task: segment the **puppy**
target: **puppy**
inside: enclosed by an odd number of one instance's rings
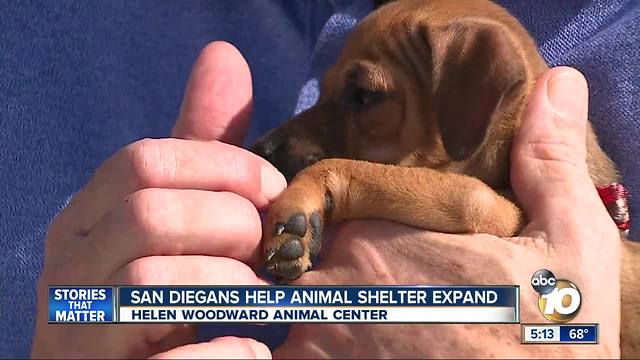
[[[511,142],[536,79],[548,69],[534,41],[520,23],[504,9],[488,1],[400,0],[383,6],[368,16],[354,29],[335,65],[326,73],[317,104],[268,134],[255,144],[252,150],[272,162],[288,178],[289,186],[271,207],[265,223],[263,243],[267,268],[282,279],[295,279],[311,267],[311,259],[320,252],[322,231],[328,223],[347,219],[370,218],[387,219],[429,230],[450,233],[487,233],[505,237],[517,235],[525,222],[524,214],[512,200],[509,182],[509,155]],[[640,246],[623,239],[622,344],[624,356],[640,356],[640,292]],[[589,173],[595,185],[607,185],[620,180],[614,165],[598,144],[596,136],[589,124],[587,143]]]

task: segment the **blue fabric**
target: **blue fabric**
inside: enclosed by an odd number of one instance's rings
[[[334,58],[351,26],[373,7],[365,0],[289,1],[237,0],[191,1],[60,0],[55,2],[40,1],[0,0],[0,199],[0,243],[5,251],[0,261],[0,357],[26,357],[29,353],[35,309],[35,282],[41,268],[43,243],[47,223],[89,178],[100,163],[123,145],[141,138],[167,136],[176,116],[189,71],[200,49],[210,41],[222,39],[233,42],[246,56],[254,77],[255,108],[248,143],[292,114],[310,106],[316,100],[318,79]],[[591,88],[591,115],[606,150],[620,166],[632,196],[633,222],[640,223],[640,167],[633,155],[640,154],[639,100],[640,73],[640,3],[632,0],[600,1],[535,1],[502,0],[502,4],[515,13],[536,38],[545,57],[552,65],[563,64],[575,66],[586,74]],[[210,325],[201,329],[201,339],[221,334],[253,335],[275,347],[286,335],[286,326],[224,327]],[[637,226],[631,236],[640,238]]]

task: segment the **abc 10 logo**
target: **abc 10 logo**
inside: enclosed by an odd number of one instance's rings
[[[555,323],[565,323],[575,318],[579,312],[581,305],[581,295],[579,290],[576,285],[569,281],[563,279],[557,280],[552,272],[546,269],[542,269],[535,272],[531,279],[531,284],[535,291],[539,294],[538,303],[538,307],[544,317],[548,320]]]

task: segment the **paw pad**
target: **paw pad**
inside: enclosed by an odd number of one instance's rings
[[[317,254],[320,248],[321,226],[322,228],[320,217],[318,213],[314,212],[309,216],[299,212],[295,212],[294,214],[287,217],[282,218],[287,220],[278,222],[273,226],[273,233],[266,249],[265,258],[265,264],[269,272],[274,274],[281,278],[292,280],[298,277],[307,270],[311,265],[311,257]]]
[[[284,231],[291,234],[296,235],[301,237],[305,235],[307,230],[307,220],[305,214],[296,214],[291,217],[284,226]]]

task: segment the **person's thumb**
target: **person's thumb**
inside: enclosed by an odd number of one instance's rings
[[[554,223],[562,217],[583,215],[581,209],[593,211],[594,207],[604,209],[589,175],[586,161],[587,155],[586,147],[588,112],[588,88],[584,76],[576,70],[568,67],[559,67],[550,70],[538,80],[523,116],[521,125],[516,134],[513,144],[511,178],[516,196],[530,218],[539,220],[545,223]]]
[[[252,82],[249,67],[241,53],[232,45],[225,42],[218,41],[209,44],[201,52],[193,67],[186,89],[179,117],[171,136],[187,139],[204,140],[217,140],[238,145],[242,143],[248,128],[252,102]]]

